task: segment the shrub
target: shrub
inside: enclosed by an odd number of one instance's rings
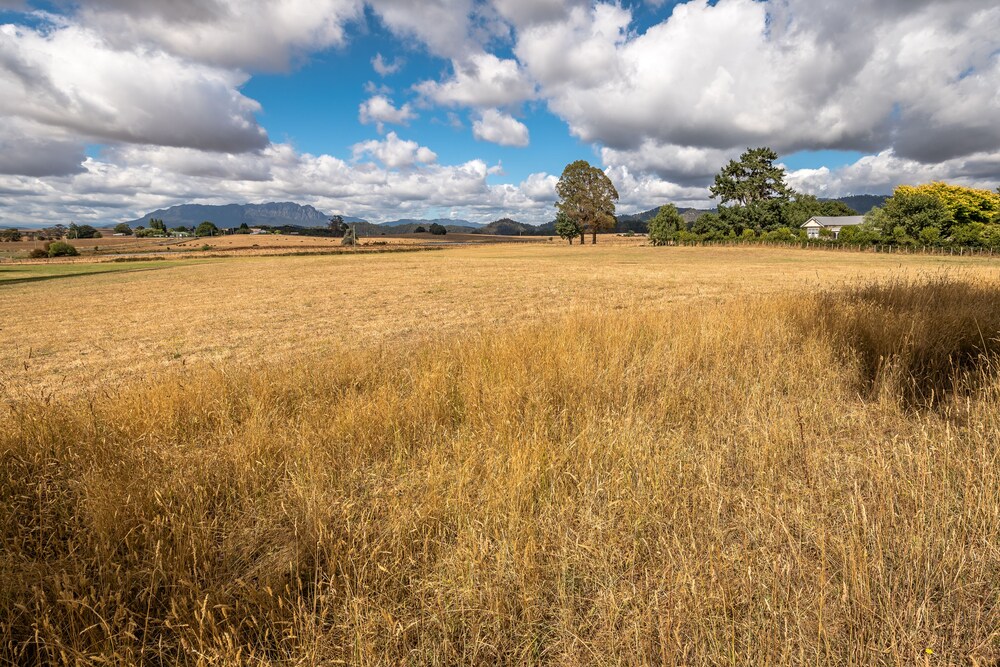
[[[75,247],[66,242],[60,241],[49,243],[48,252],[48,257],[76,256],[80,254]]]
[[[428,231],[422,226],[418,226],[414,231],[414,233],[425,233]]]
[[[951,240],[954,244],[964,246],[979,246],[981,241],[981,236],[986,229],[986,225],[979,223],[969,223],[952,227],[951,234]]]
[[[214,236],[218,234],[218,229],[215,224],[209,221],[204,221],[198,225],[195,231],[195,235],[199,237],[208,236]]]
[[[31,250],[29,254],[29,258],[35,259],[48,258],[49,255],[47,250],[40,248],[36,248]]]
[[[765,232],[762,236],[762,239],[766,241],[777,242],[794,242],[800,239],[790,228],[782,227],[769,232]]]
[[[939,245],[941,238],[941,232],[939,228],[935,227],[926,227],[920,230],[919,237],[920,242],[924,245]]]
[[[863,246],[869,245],[882,241],[881,236],[877,226],[867,221],[860,225],[847,226],[842,229],[838,237],[839,241],[844,244]]]
[[[984,246],[990,248],[1000,248],[1000,224],[990,224],[985,226],[981,234],[981,241]]]
[[[447,231],[446,227],[437,223],[432,223],[429,229],[430,233],[434,235],[446,235]]]
[[[648,237],[654,246],[664,245],[680,231],[685,229],[685,224],[684,220],[676,208],[672,203],[661,207],[654,218],[648,222]]]

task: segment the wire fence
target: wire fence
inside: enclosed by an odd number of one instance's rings
[[[777,247],[816,250],[832,252],[865,252],[894,254],[985,257],[1000,256],[1000,249],[963,246],[947,246],[943,247],[927,246],[905,246],[886,244],[875,244],[863,246],[825,242],[796,241],[792,242],[755,240],[751,241],[735,240],[700,240],[696,241],[672,241],[667,244],[682,247]]]

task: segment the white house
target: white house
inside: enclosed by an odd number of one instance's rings
[[[820,230],[826,229],[833,233],[833,239],[836,239],[843,227],[861,225],[864,221],[864,216],[814,216],[805,222],[801,227],[806,230],[809,238],[820,238]]]

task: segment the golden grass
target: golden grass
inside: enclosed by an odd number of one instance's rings
[[[774,251],[617,249],[583,256],[545,256],[503,248],[413,257],[287,259],[281,268],[300,282],[301,293],[277,288],[276,301],[254,306],[219,288],[201,302],[226,318],[245,318],[237,305],[273,316],[287,309],[309,324],[258,323],[251,331],[289,345],[283,363],[257,348],[256,355],[172,368],[146,362],[151,377],[110,390],[102,384],[49,400],[22,395],[0,408],[0,662],[156,664],[817,664],[995,664],[1000,657],[1000,389],[989,349],[966,374],[958,396],[919,410],[902,401],[898,375],[881,374],[867,393],[862,350],[831,344],[839,333],[823,315],[833,306],[852,313],[853,296],[815,297],[804,292],[814,276],[904,274],[922,265],[879,264],[877,258]],[[275,275],[274,259],[173,268],[177,277]],[[346,274],[375,292],[389,284],[398,294],[356,300],[332,290]],[[171,279],[167,271],[130,275],[130,287],[145,295]],[[5,288],[0,297],[51,294],[55,282]],[[924,304],[931,313],[969,293],[961,283]],[[975,265],[962,275],[976,289],[992,285],[989,265]],[[84,311],[72,311],[79,331],[101,333]],[[410,277],[419,298],[406,301],[397,277]],[[361,313],[373,319],[355,330],[340,325]],[[312,332],[292,355],[296,325]],[[216,323],[221,336],[227,333],[248,318]],[[397,319],[423,331],[384,331]],[[502,270],[509,292],[486,286]],[[265,291],[222,281],[240,295]],[[970,297],[954,319],[983,305]],[[451,282],[425,283],[443,268]],[[112,277],[78,279],[93,287]],[[574,290],[556,289],[575,275]]]
[[[441,252],[351,256],[215,258],[140,273],[99,275],[0,287],[0,398],[114,387],[121,381],[192,364],[291,360],[348,342],[361,346],[409,344],[422,338],[448,334],[458,336],[486,328],[538,321],[559,313],[630,309],[658,309],[693,300],[725,300],[763,294],[792,294],[885,275],[912,276],[922,271],[947,269],[996,284],[996,263],[985,259],[880,255],[865,253],[742,248],[662,248],[541,245],[454,248]]]

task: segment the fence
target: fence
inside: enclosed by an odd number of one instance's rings
[[[755,240],[751,241],[733,240],[700,240],[698,241],[670,241],[668,245],[683,247],[776,247],[845,252],[866,252],[896,254],[986,257],[1000,256],[1000,250],[992,248],[982,248],[962,246],[956,247],[908,246],[877,244],[862,246],[825,242],[812,242],[802,241],[788,242]]]

